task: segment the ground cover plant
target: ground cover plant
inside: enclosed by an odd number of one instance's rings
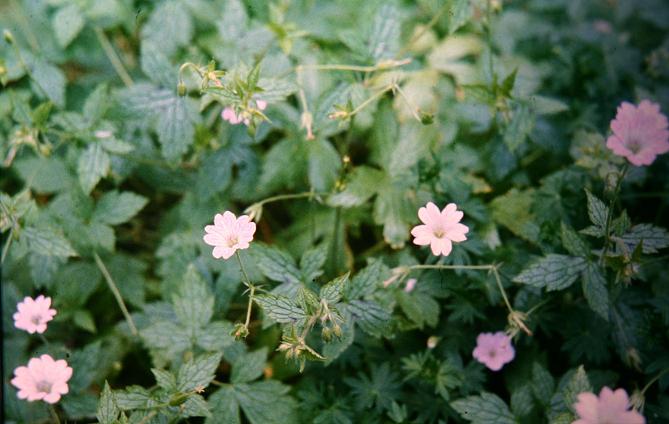
[[[669,218],[669,34],[669,4],[660,0],[419,0],[415,1],[293,0],[7,0],[0,3],[0,159],[0,229],[2,233],[3,411],[7,423],[426,423],[660,423],[669,421]]]

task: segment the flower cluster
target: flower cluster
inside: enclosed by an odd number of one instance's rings
[[[65,360],[54,360],[49,354],[44,354],[39,357],[30,359],[27,365],[18,367],[14,370],[14,378],[10,381],[18,390],[17,397],[31,401],[41,400],[52,404],[58,402],[63,394],[67,394],[69,389],[67,383],[73,372]],[[17,304],[17,311],[13,316],[15,327],[31,334],[37,333],[41,334],[46,331],[48,322],[56,315],[56,310],[51,308],[51,298],[41,295],[36,298],[25,297],[23,301]]]

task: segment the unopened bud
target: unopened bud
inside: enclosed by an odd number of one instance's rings
[[[334,335],[338,338],[341,338],[342,334],[342,332],[341,327],[337,324],[336,323],[333,327],[333,331]]]
[[[178,406],[182,404],[187,401],[187,400],[190,396],[190,393],[184,393],[180,392],[173,395],[168,402],[170,406]]]
[[[9,44],[13,44],[14,42],[14,38],[12,34],[9,30],[5,29],[3,32],[3,36],[5,41]]]
[[[427,341],[427,348],[430,349],[434,349],[437,345],[440,339],[438,336],[430,336]]]
[[[322,339],[326,341],[330,341],[332,338],[332,332],[329,327],[324,327],[322,330]]]
[[[182,82],[180,82],[177,87],[177,94],[181,97],[185,96],[186,94],[186,87],[184,83]]]
[[[238,340],[242,338],[246,338],[248,336],[249,332],[248,328],[245,324],[241,323],[237,323],[234,328],[232,335]]]

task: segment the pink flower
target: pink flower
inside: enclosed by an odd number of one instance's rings
[[[250,123],[250,113],[241,112],[238,115],[232,107],[225,107],[221,114],[222,119],[229,122],[231,124],[235,125],[243,122],[247,127]],[[251,104],[255,104],[256,108],[261,111],[266,109],[267,105],[266,101],[258,99],[251,101]]]
[[[52,320],[56,313],[56,309],[50,309],[51,303],[51,298],[40,295],[35,299],[26,296],[23,301],[17,304],[17,311],[13,316],[15,327],[19,329],[24,330],[31,334],[38,333],[43,333],[47,328],[47,323]]]
[[[577,398],[578,402],[574,404],[574,408],[580,418],[571,424],[603,424],[607,423],[626,424],[644,424],[645,420],[643,416],[635,410],[630,410],[629,397],[624,389],[618,389],[614,391],[607,387],[603,387],[598,398],[594,393],[588,392],[580,393]]]
[[[649,165],[655,160],[656,156],[669,151],[669,133],[667,117],[660,112],[660,105],[644,99],[637,107],[627,102],[623,102],[618,108],[616,117],[610,124],[613,133],[607,140],[607,147],[617,155],[625,157],[635,166]]]
[[[417,279],[413,278],[411,278],[407,280],[406,283],[404,290],[407,293],[409,293],[413,291],[417,282]]]
[[[214,225],[207,225],[205,228],[206,233],[202,239],[209,245],[214,246],[213,253],[214,258],[219,258],[228,259],[235,253],[237,249],[244,249],[248,248],[256,229],[256,224],[250,220],[249,216],[243,214],[238,218],[231,212],[225,211],[223,215],[216,214],[214,220]]]
[[[513,360],[515,356],[515,351],[511,343],[511,339],[505,332],[498,332],[494,333],[482,333],[477,336],[477,345],[473,352],[473,357],[493,371],[497,371],[501,369],[503,365]]]
[[[415,226],[410,232],[415,238],[413,242],[417,245],[430,245],[433,255],[449,255],[452,249],[452,242],[461,242],[466,240],[465,234],[469,231],[468,227],[459,223],[463,216],[463,211],[457,211],[457,205],[453,203],[448,204],[441,212],[434,203],[430,202],[424,207],[421,207],[418,212],[418,216],[424,225]]]
[[[65,360],[54,360],[51,356],[44,354],[37,358],[31,358],[27,366],[20,366],[13,371],[15,376],[11,381],[12,385],[18,388],[18,398],[30,401],[41,400],[52,404],[58,402],[63,394],[68,393],[68,388],[67,381],[71,378],[73,370],[67,364]]]

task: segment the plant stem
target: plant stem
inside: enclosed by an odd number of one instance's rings
[[[8,235],[8,238],[3,248],[2,253],[0,260],[0,264],[3,264],[5,260],[7,254],[13,238],[14,232],[14,227],[12,226]]]
[[[641,391],[641,395],[643,396],[647,390],[665,374],[669,372],[669,368],[665,368],[652,379],[647,383]]]
[[[353,71],[369,73],[384,69],[389,69],[403,66],[411,62],[411,57],[406,59],[386,62],[381,62],[371,66],[350,65],[344,64],[327,64],[299,65],[296,69],[298,72],[304,69],[309,69],[331,71]]]
[[[435,25],[452,4],[451,2],[446,2],[437,12],[428,23],[425,27],[422,28],[420,32],[411,37],[408,43],[397,53],[396,58],[402,55],[408,51],[416,41],[417,41]]]
[[[365,107],[378,98],[382,96],[387,92],[394,88],[397,85],[394,83],[388,85],[371,96],[358,106],[354,110],[347,114],[347,117],[350,118],[356,114]]]
[[[99,27],[95,27],[95,32],[98,40],[105,53],[115,70],[117,74],[123,82],[126,87],[133,85],[133,81],[124,66],[118,55],[111,44],[103,30]]]
[[[49,410],[52,416],[54,424],[60,424],[60,420],[58,415],[53,405],[49,405]]]
[[[412,114],[414,117],[419,123],[422,122],[420,117],[418,114],[418,108],[414,106],[412,102],[404,92],[399,85],[395,85],[394,90],[396,90],[400,95],[406,103],[410,109]]]
[[[131,316],[117,287],[112,277],[108,271],[106,267],[97,253],[98,252],[94,252],[93,256],[98,267],[102,273],[120,308],[130,328],[132,334],[135,336],[139,333]]]
[[[253,206],[262,206],[268,203],[284,200],[313,197],[320,195],[325,195],[328,193],[320,193],[311,191],[309,192],[305,192],[290,194],[285,194],[269,197],[258,202]]]
[[[238,249],[235,254],[242,273],[245,280],[244,283],[250,290],[247,307],[245,323],[245,327],[248,328],[250,321],[252,311],[254,292],[255,294],[255,286],[251,283],[242,261]]]
[[[608,208],[604,234],[605,234],[605,242],[603,250],[599,260],[599,266],[603,265],[604,260],[608,251],[610,244],[611,238],[609,233],[613,215],[613,209],[617,202],[623,180],[630,166],[626,163],[623,167],[620,174],[613,194],[611,199],[609,203],[609,208]]]

